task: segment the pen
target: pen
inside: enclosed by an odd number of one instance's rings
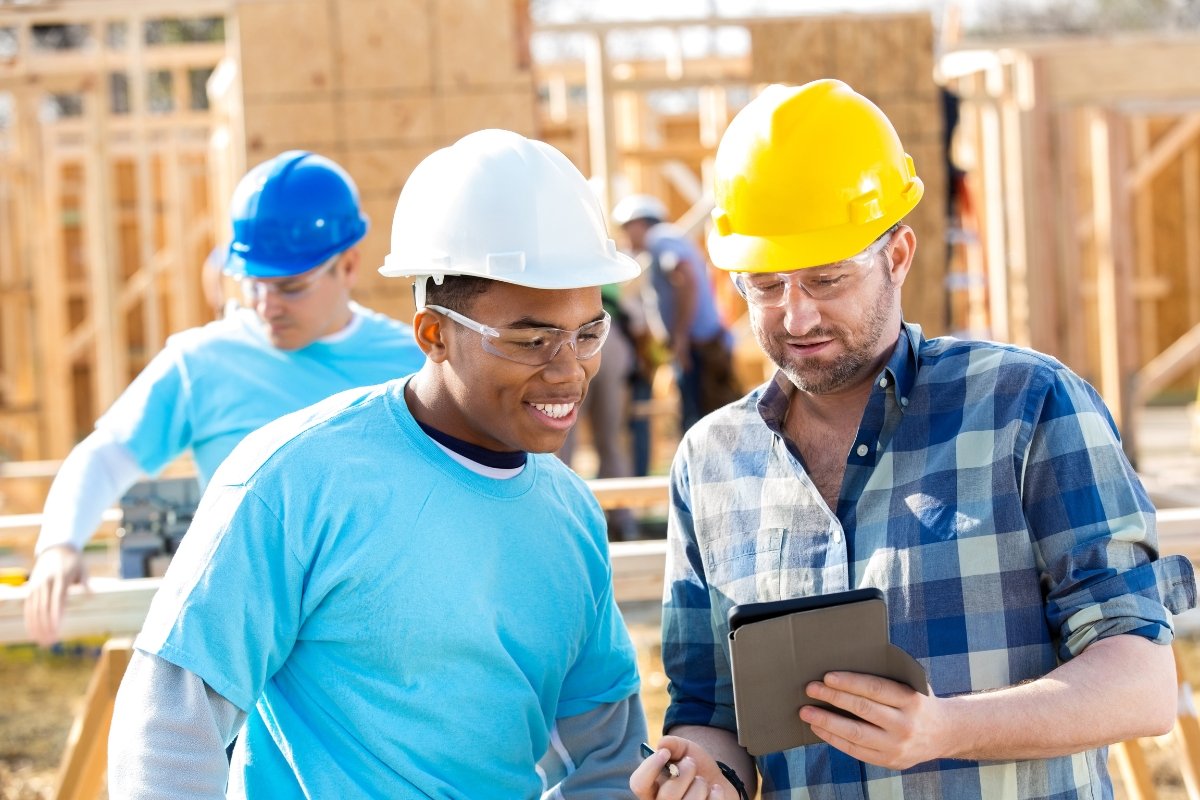
[[[679,769],[676,763],[670,762],[665,766],[664,771],[668,778],[678,777],[679,773]],[[648,757],[654,755],[655,751],[648,743],[643,742],[640,749],[643,756]]]

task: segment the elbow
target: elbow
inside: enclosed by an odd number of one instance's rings
[[[1166,691],[1163,698],[1157,698],[1153,705],[1153,710],[1147,713],[1146,725],[1149,730],[1141,735],[1150,736],[1160,736],[1171,732],[1174,728],[1177,716],[1177,705],[1178,699],[1174,691]]]

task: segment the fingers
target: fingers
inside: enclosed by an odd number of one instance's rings
[[[24,607],[24,616],[27,629],[32,639],[40,645],[47,647],[57,641],[69,587],[75,582],[85,580],[77,552],[64,548],[52,548],[40,556],[33,570]]]
[[[716,785],[711,785],[697,774],[698,770],[696,763],[691,757],[685,757],[676,763],[678,774],[669,778],[664,768],[670,763],[671,752],[665,748],[660,748],[651,756],[647,757],[631,776],[630,787],[640,800],[704,800],[711,798],[718,800],[724,796]]]
[[[672,756],[670,751],[664,748],[660,748],[652,755],[647,757],[632,774],[630,778],[630,787],[640,800],[650,800],[658,796],[657,791],[660,776]]]

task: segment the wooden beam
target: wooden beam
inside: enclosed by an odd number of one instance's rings
[[[37,355],[40,365],[39,397],[43,412],[41,422],[46,450],[41,454],[64,457],[75,440],[73,407],[75,400],[70,366],[62,345],[67,332],[67,309],[65,265],[65,245],[59,224],[62,217],[62,162],[41,148],[41,140],[38,136],[38,153],[42,156],[35,162],[41,169],[41,213],[36,233],[38,268],[34,270],[34,290],[37,307]],[[31,91],[18,96],[26,105],[26,111],[18,115],[36,114],[36,98]]]
[[[729,17],[710,15],[697,17],[653,18],[630,20],[596,21],[583,21],[535,24],[533,30],[538,33],[586,33],[663,28],[668,29],[691,28],[741,27],[759,24],[776,24],[788,22],[811,22],[814,15],[772,15]],[[820,14],[821,21],[844,22],[851,25],[864,20],[883,23],[890,21],[909,21],[912,15],[904,13],[864,13]]]
[[[1128,188],[1132,190],[1142,189],[1165,167],[1177,158],[1200,134],[1200,112],[1193,112],[1183,117],[1163,136],[1151,147],[1147,146],[1136,152],[1133,167],[1126,179]]]
[[[1184,152],[1182,158],[1182,179],[1184,255],[1184,293],[1187,298],[1190,320],[1200,323],[1200,144],[1193,142]]]
[[[991,334],[998,341],[1009,342],[1013,340],[1010,312],[1007,260],[1008,255],[1003,149],[1003,129],[998,105],[990,100],[979,102],[979,112],[981,148],[980,177],[983,184],[981,222],[986,235],[984,241],[988,290],[988,312]]]
[[[606,40],[604,32],[595,32],[588,38],[586,55],[590,176],[602,182],[597,190],[606,218],[612,207],[614,177],[617,171],[612,87]]]
[[[103,788],[107,765],[107,743],[117,692],[133,652],[131,640],[119,638],[106,642],[86,692],[84,708],[72,726],[59,770],[55,796],[56,800],[91,800],[99,795]]]
[[[1124,448],[1132,460],[1136,455],[1136,434],[1132,410],[1133,361],[1128,352],[1130,337],[1120,334],[1134,329],[1132,299],[1128,290],[1132,277],[1132,261],[1127,220],[1128,197],[1121,179],[1127,159],[1122,117],[1107,109],[1092,109],[1090,123],[1093,187],[1093,212],[1096,249],[1099,322],[1100,368],[1100,391],[1121,432]]]
[[[1135,376],[1135,394],[1134,403],[1139,406],[1145,405],[1155,394],[1182,374],[1200,363],[1200,324],[1197,324],[1160,354],[1147,363]]]
[[[161,578],[132,579],[94,578],[90,582],[90,593],[76,586],[69,591],[61,629],[62,639],[70,639],[100,635],[116,635],[133,634],[140,630],[153,597],[161,583]],[[21,643],[30,641],[24,623],[24,602],[28,588],[0,586],[0,644]]]
[[[89,593],[75,586],[69,591],[61,631],[63,640],[100,635],[133,634],[140,630],[154,596],[161,584],[162,578],[116,579],[112,578],[92,578]],[[658,539],[632,542],[615,542],[610,545],[615,597],[619,603],[661,600],[667,541]],[[13,587],[0,585],[0,645],[29,642],[24,620],[25,586]]]
[[[1155,228],[1154,209],[1154,194],[1147,185],[1122,189],[1124,193],[1130,196],[1129,202],[1133,212],[1133,274],[1135,282],[1140,283],[1155,278],[1154,247]],[[1158,298],[1150,296],[1137,298],[1138,345],[1137,364],[1144,364],[1156,354],[1159,337],[1158,316],[1155,312]],[[1143,160],[1150,149],[1149,119],[1140,115],[1129,118],[1131,158],[1135,164]]]

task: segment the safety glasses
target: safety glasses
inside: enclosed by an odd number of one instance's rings
[[[610,331],[611,319],[608,313],[604,313],[603,318],[586,324],[573,331],[549,327],[509,328],[495,328],[476,321],[448,308],[431,304],[426,307],[479,334],[485,351],[508,360],[530,366],[543,366],[554,360],[564,345],[569,344],[579,360],[590,359],[598,354]]]
[[[248,302],[258,303],[268,295],[274,295],[286,301],[298,300],[311,292],[321,278],[337,264],[341,253],[335,255],[321,265],[299,276],[270,279],[242,278],[241,285],[243,294]]]
[[[891,230],[870,244],[866,250],[848,259],[829,264],[780,273],[758,273],[736,272],[730,274],[738,291],[750,304],[765,308],[782,307],[786,301],[788,287],[801,290],[814,300],[829,300],[845,293],[860,283],[877,257],[891,241]]]

